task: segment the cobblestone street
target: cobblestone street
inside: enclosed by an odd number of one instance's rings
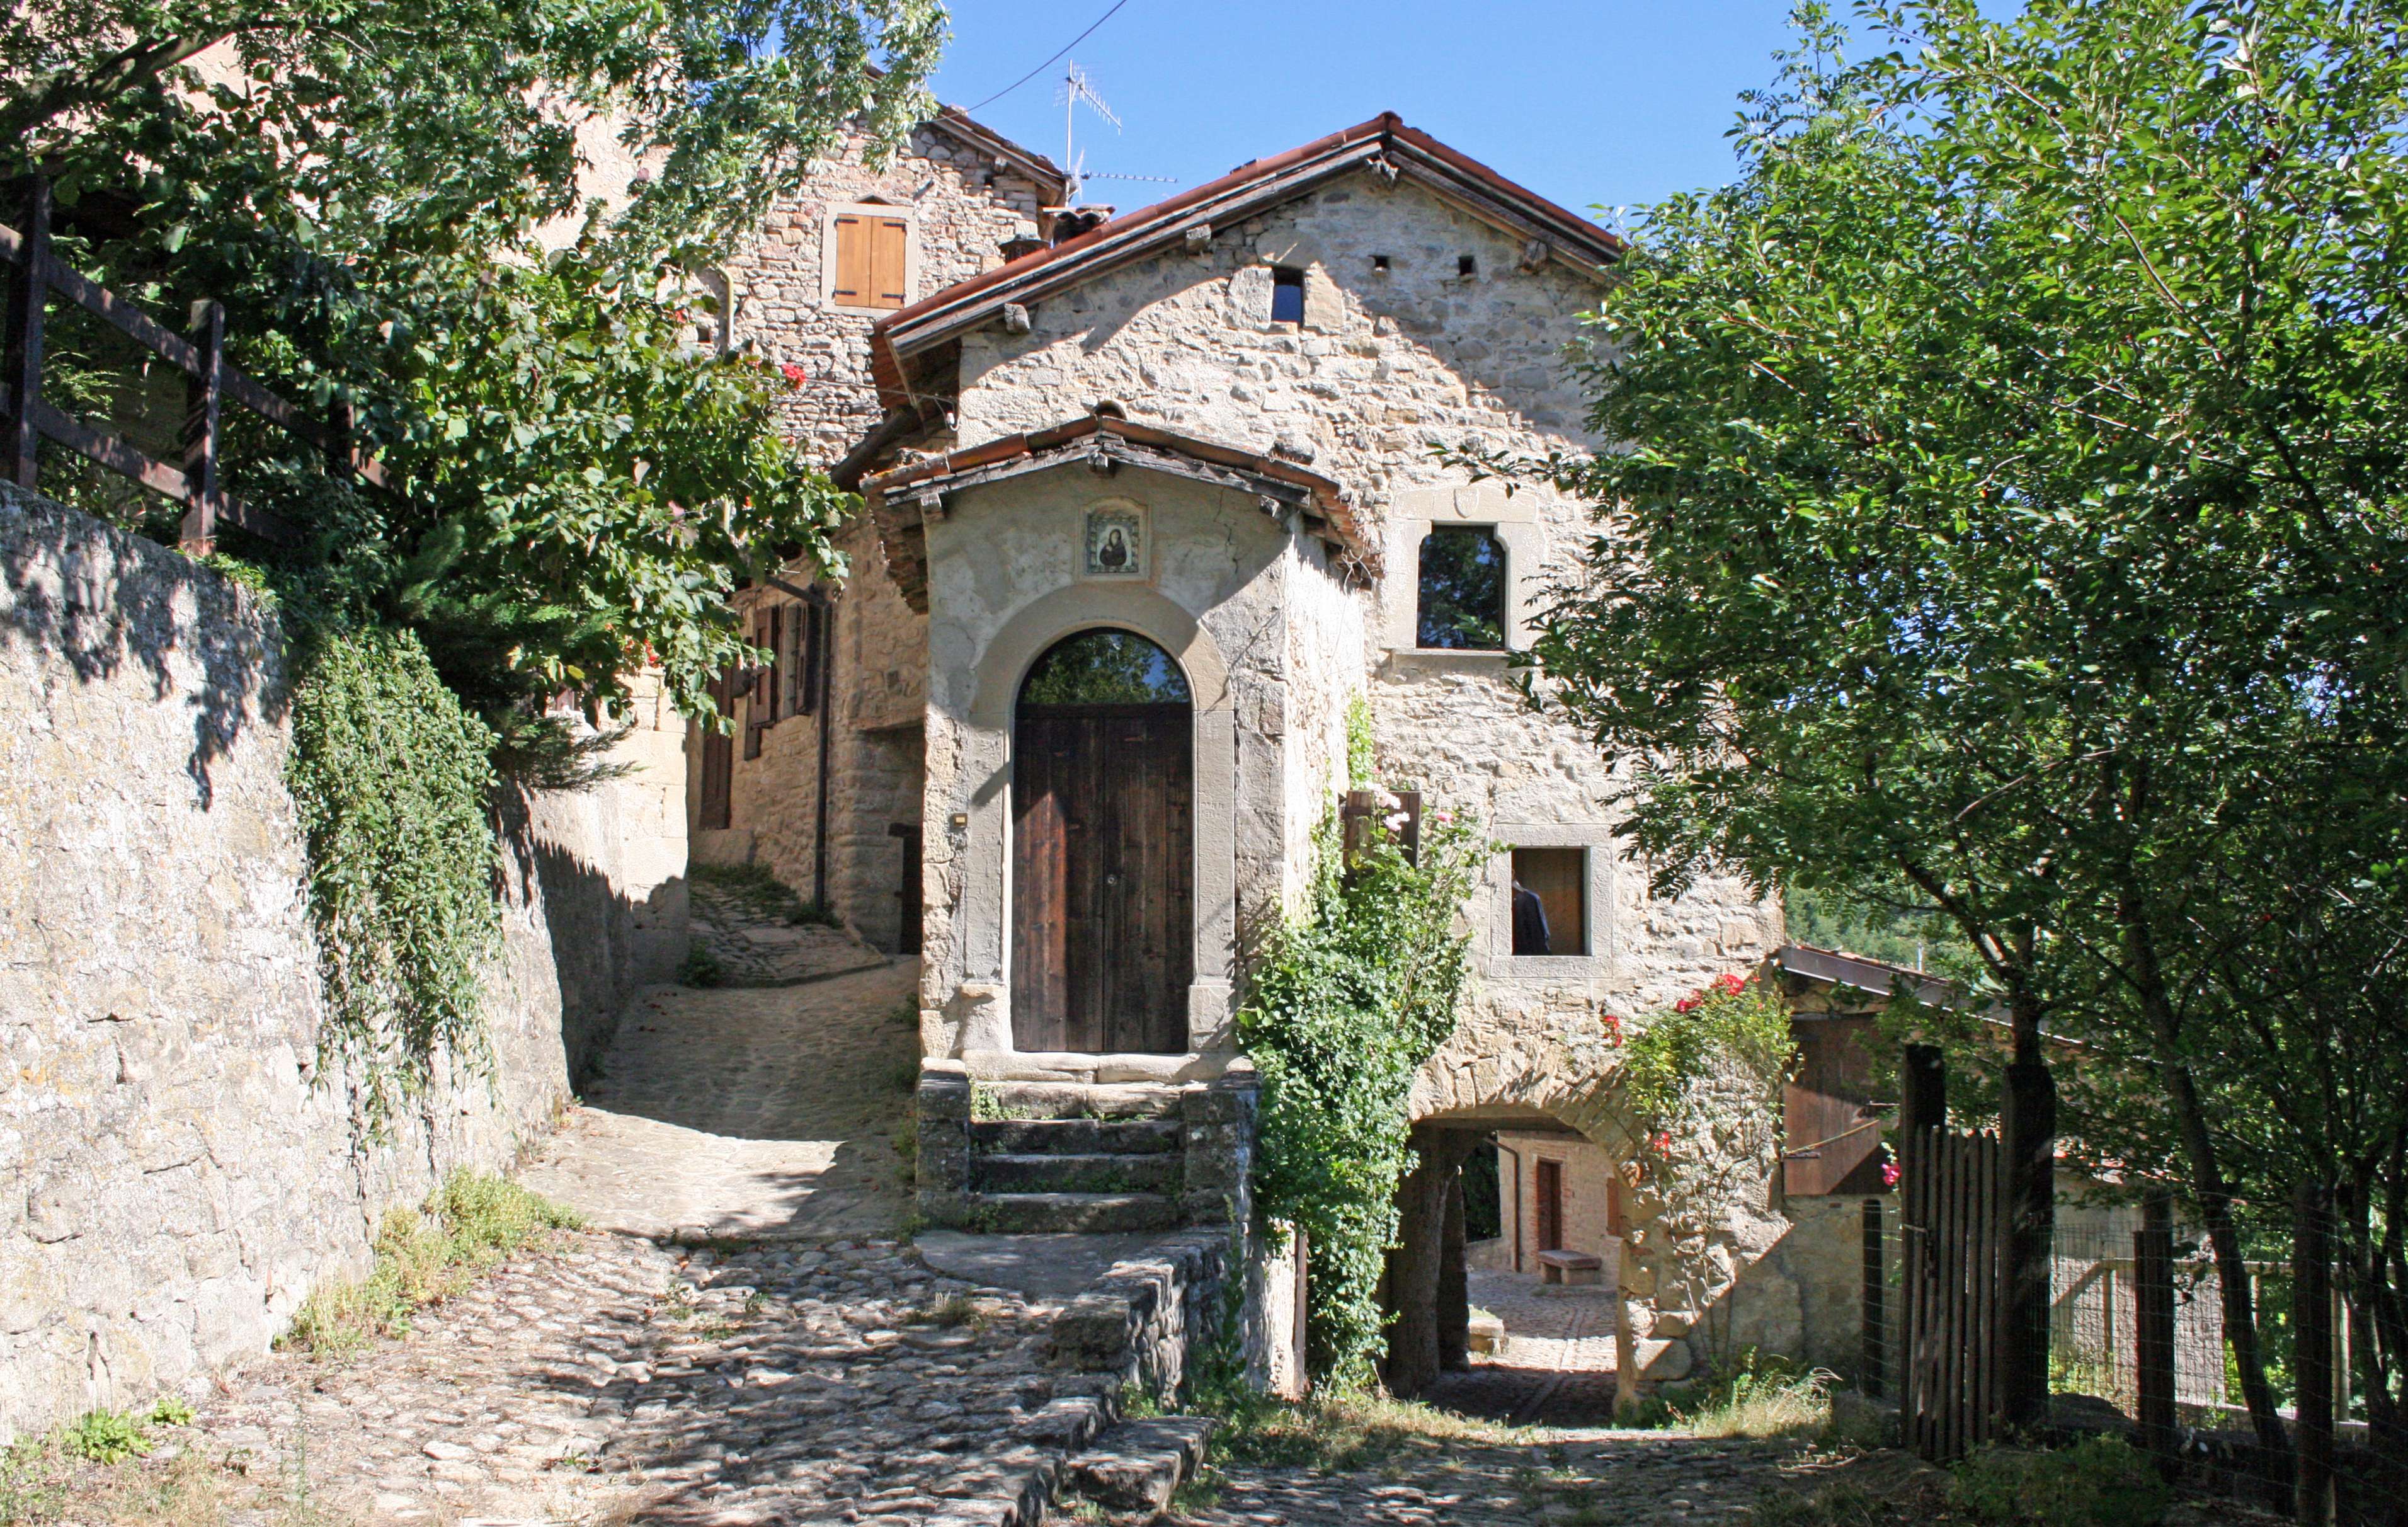
[[[1612,1523],[1616,1527],[1670,1527],[1679,1523],[1740,1522],[1780,1477],[1780,1462],[1798,1451],[1795,1444],[1724,1443],[1656,1433],[1541,1433],[1526,1445],[1427,1447],[1348,1473],[1297,1468],[1225,1467],[1204,1492],[1217,1498],[1173,1519],[1182,1527],[1335,1527],[1346,1523],[1393,1523],[1408,1527],[1544,1527],[1556,1523]]]
[[[1597,1426],[1611,1420],[1615,1399],[1613,1300],[1612,1289],[1541,1286],[1536,1276],[1474,1270],[1469,1276],[1470,1303],[1502,1318],[1507,1335],[1502,1350],[1493,1355],[1474,1354],[1470,1370],[1444,1375],[1432,1399],[1449,1409],[1521,1425]]]
[[[140,1468],[184,1480],[165,1521],[322,1527],[337,1523],[928,1522],[993,1520],[968,1504],[1034,1466],[1055,1384],[1038,1362],[1050,1306],[935,1274],[896,1239],[905,1167],[892,1145],[916,1046],[912,1029],[893,1020],[914,978],[909,962],[779,990],[652,990],[630,1011],[600,1080],[524,1180],[588,1215],[593,1228],[513,1261],[464,1296],[420,1313],[409,1334],[350,1361],[318,1363],[283,1354],[251,1364]]]

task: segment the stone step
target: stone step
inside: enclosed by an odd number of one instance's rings
[[[1179,1201],[1162,1194],[1057,1192],[1036,1193],[974,1192],[968,1195],[967,1227],[991,1233],[1109,1233],[1176,1229],[1182,1221]]]
[[[996,1153],[971,1156],[968,1185],[973,1191],[1019,1192],[1139,1193],[1177,1194],[1182,1183],[1184,1157],[1165,1154],[1131,1155],[1114,1153],[1043,1154]]]
[[[1065,1464],[1062,1478],[1064,1490],[1125,1521],[1154,1521],[1168,1509],[1177,1488],[1202,1466],[1207,1442],[1215,1423],[1207,1417],[1168,1416],[1125,1421],[1102,1434],[1088,1450],[1072,1457]]]
[[[1109,1084],[1039,1081],[974,1081],[973,1118],[982,1120],[1136,1119],[1177,1118],[1182,1112],[1184,1091],[1182,1086],[1143,1083]]]
[[[969,1132],[972,1152],[1017,1155],[1154,1154],[1181,1152],[1184,1145],[1184,1130],[1177,1119],[1125,1119],[1061,1118],[1030,1120],[972,1122]]]

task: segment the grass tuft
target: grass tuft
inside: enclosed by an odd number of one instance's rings
[[[1217,1462],[1343,1472],[1375,1465],[1412,1452],[1438,1452],[1463,1445],[1529,1445],[1537,1439],[1534,1432],[1454,1414],[1422,1403],[1399,1400],[1376,1391],[1323,1389],[1302,1403],[1283,1402],[1234,1386],[1213,1396],[1209,1408],[1223,1423],[1213,1433],[1211,1448]]]
[[[455,1170],[420,1211],[395,1210],[386,1216],[377,1235],[373,1269],[366,1279],[322,1286],[311,1293],[277,1346],[320,1361],[341,1359],[362,1350],[378,1337],[403,1334],[415,1312],[457,1295],[501,1260],[555,1231],[580,1228],[582,1217],[494,1174]]]

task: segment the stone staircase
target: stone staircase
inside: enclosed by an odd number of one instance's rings
[[[972,1080],[959,1062],[926,1061],[919,1087],[919,1202],[922,1215],[935,1224],[996,1233],[1111,1233],[1158,1232],[1242,1220],[1254,1100],[1253,1073],[1247,1070],[1207,1083],[1100,1083]]]

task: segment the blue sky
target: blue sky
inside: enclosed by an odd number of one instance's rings
[[[1082,108],[1076,131],[1090,170],[1169,177],[1171,183],[1096,180],[1088,199],[1132,208],[1387,110],[1570,208],[1644,204],[1679,189],[1726,183],[1735,171],[1727,133],[1742,89],[1765,82],[1785,34],[1786,0],[1463,0],[1344,4],[1325,0],[1131,0],[1071,53],[1125,123],[1119,134]],[[944,102],[968,107],[1021,77],[1105,12],[1112,0],[954,0],[953,43],[932,87]],[[975,114],[995,129],[1058,159],[1064,148],[1059,65]]]

